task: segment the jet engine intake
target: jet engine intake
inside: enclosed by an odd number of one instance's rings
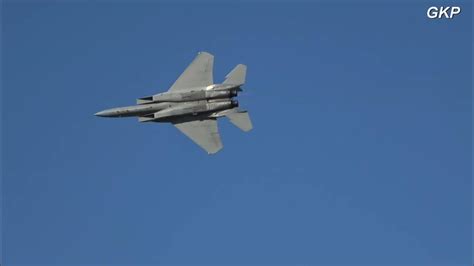
[[[144,97],[137,99],[137,104],[139,105],[152,103],[154,102],[153,97],[154,96],[146,96],[148,97]]]

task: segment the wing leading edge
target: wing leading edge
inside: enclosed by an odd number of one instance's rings
[[[213,66],[214,56],[206,52],[200,52],[196,57],[179,77],[170,88],[169,91],[184,91],[191,88],[200,87],[204,87],[213,84]]]
[[[174,126],[176,126],[179,130],[202,148],[208,152],[208,154],[213,154],[221,150],[223,146],[221,141],[216,119],[208,119],[189,121],[182,121],[178,120],[173,122]]]

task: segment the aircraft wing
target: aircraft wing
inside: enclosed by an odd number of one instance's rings
[[[200,52],[196,57],[191,63],[179,77],[171,87],[168,91],[183,91],[195,87],[204,87],[213,84],[213,66],[214,56],[206,52]]]
[[[218,130],[217,123],[216,119],[205,118],[207,119],[201,120],[188,121],[178,120],[173,122],[174,126],[175,126],[183,133],[202,148],[208,152],[208,154],[212,154],[218,152],[223,147]]]

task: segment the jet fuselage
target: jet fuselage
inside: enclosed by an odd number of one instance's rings
[[[194,101],[208,99],[212,99],[231,98],[236,97],[240,90],[241,92],[240,85],[224,84],[214,84],[204,87],[199,87],[191,88],[186,91],[182,92],[165,92],[137,99],[137,104],[146,104],[156,102],[177,102]]]
[[[238,107],[238,101],[231,98],[225,98],[223,99],[210,99],[194,101],[176,102],[162,102],[136,105],[109,109],[96,113],[97,116],[106,117],[127,117],[138,116],[141,122],[146,122],[150,121],[159,122],[166,122],[169,118],[181,116],[194,115],[205,113],[210,113]]]
[[[108,117],[137,117],[140,122],[168,122],[173,124],[177,129],[210,154],[216,153],[223,147],[218,129],[217,118],[227,117],[232,124],[246,132],[252,129],[252,124],[248,112],[238,108],[238,102],[235,98],[245,81],[247,67],[242,64],[236,65],[221,84],[214,84],[213,77],[213,68],[214,56],[206,52],[200,52],[173,84],[168,91],[137,99],[136,105],[113,108],[97,112],[95,116]]]

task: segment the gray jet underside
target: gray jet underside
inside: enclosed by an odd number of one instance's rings
[[[193,141],[210,154],[216,153],[223,148],[217,124],[217,118],[225,116],[237,127],[246,132],[252,130],[252,124],[248,112],[238,108],[239,104],[235,98],[241,90],[241,86],[245,84],[246,72],[246,65],[238,64],[226,77],[225,81],[221,84],[214,84],[213,75],[214,56],[206,52],[200,52],[174,83],[168,91],[137,99],[137,105],[108,109],[97,113],[94,115],[105,117],[138,117],[139,122],[168,122],[172,124]]]

